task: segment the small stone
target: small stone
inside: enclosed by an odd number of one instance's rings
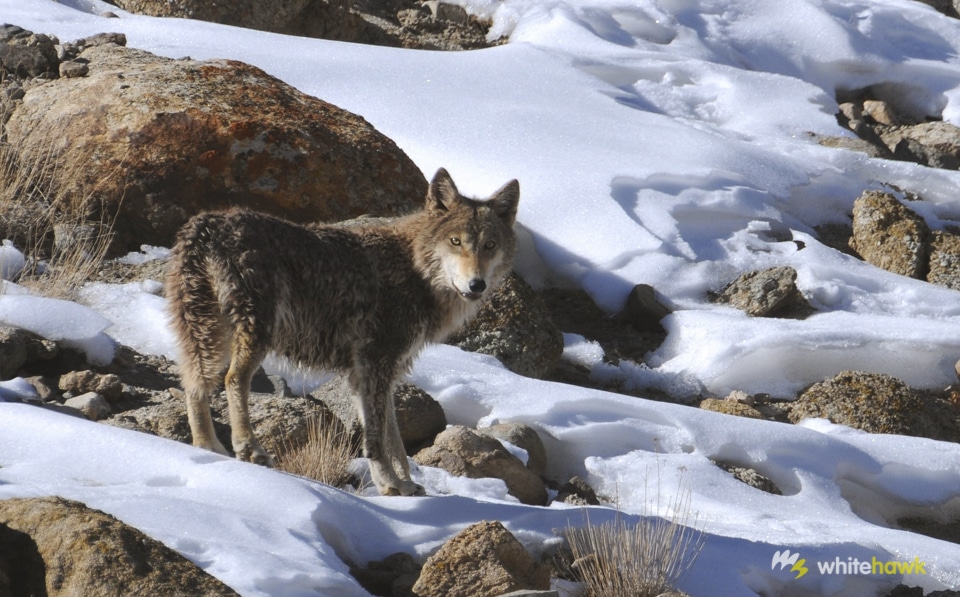
[[[89,66],[85,63],[77,61],[70,61],[66,62],[62,62],[59,66],[59,73],[62,78],[77,78],[85,76],[89,73]]]
[[[879,124],[889,126],[897,126],[901,124],[899,119],[893,109],[887,102],[879,100],[866,100],[863,104],[863,112]]]
[[[98,421],[109,416],[112,412],[110,405],[104,397],[94,392],[90,392],[68,399],[64,404],[81,412],[87,418],[93,421]]]
[[[639,332],[664,334],[664,329],[661,324],[661,320],[672,312],[657,299],[654,288],[647,284],[636,284],[628,296],[623,310],[620,314],[621,318]]]
[[[580,506],[599,505],[600,503],[593,488],[584,480],[578,476],[574,476],[559,489],[556,501]]]

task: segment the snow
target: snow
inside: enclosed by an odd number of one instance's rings
[[[567,334],[564,358],[592,368],[594,377],[681,393],[764,392],[783,397],[847,368],[889,373],[916,387],[942,387],[956,380],[953,366],[960,354],[960,294],[881,271],[818,243],[813,227],[843,221],[863,189],[900,189],[925,199],[912,205],[935,230],[960,220],[959,174],[818,146],[810,134],[850,135],[835,123],[836,93],[876,85],[904,111],[960,123],[960,23],[909,0],[456,0],[473,12],[494,19],[493,35],[510,34],[511,43],[482,51],[448,53],[395,49],[290,37],[206,23],[131,15],[97,0],[0,0],[0,20],[67,41],[105,31],[124,31],[129,45],[169,57],[242,59],[315,96],[360,114],[396,142],[428,176],[442,165],[469,194],[487,195],[512,177],[521,180],[519,271],[535,285],[574,284],[588,291],[602,307],[615,312],[635,283],[651,284],[674,313],[664,320],[668,339],[644,364],[603,365],[600,346]],[[960,546],[897,529],[896,519],[912,516],[954,521],[960,514],[960,446],[923,439],[866,434],[816,419],[795,426],[737,418],[664,403],[518,377],[486,357],[443,346],[425,350],[410,378],[440,400],[451,424],[529,423],[544,437],[552,477],[562,481],[578,473],[631,518],[670,514],[667,496],[689,494],[706,546],[681,588],[693,595],[874,595],[902,581],[927,589],[960,588]],[[401,550],[423,558],[462,528],[481,520],[500,520],[536,553],[557,546],[556,529],[585,520],[580,508],[520,506],[499,481],[458,479],[428,467],[414,473],[430,494],[422,498],[358,496],[167,441],[18,404],[2,403],[0,407],[0,497],[61,495],[109,512],[164,542],[247,596],[363,595],[343,561],[364,563]],[[74,343],[95,360],[109,359],[115,341],[152,354],[173,355],[157,281],[126,285],[93,285],[84,290],[83,305],[30,296],[8,282],[0,299],[0,320]],[[804,321],[753,319],[706,298],[741,273],[778,265],[791,265],[817,313]],[[801,579],[770,562],[784,548],[813,562],[923,560],[925,575],[827,575],[814,567]],[[711,459],[755,468],[784,490],[781,497],[750,489],[716,467]],[[13,272],[22,257],[0,246],[0,271]],[[0,386],[0,397],[31,396],[15,379]],[[614,516],[610,508],[592,508],[588,518],[597,523]],[[148,248],[131,260],[162,257],[163,248]],[[118,20],[96,16],[105,9],[120,14]],[[786,230],[801,243],[777,241]]]

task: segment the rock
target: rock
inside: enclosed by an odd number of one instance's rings
[[[927,272],[929,228],[921,217],[905,206],[891,194],[878,191],[866,191],[853,204],[853,235],[849,244],[865,261],[886,270],[913,278],[923,279]]]
[[[452,539],[427,560],[413,589],[418,597],[499,597],[508,592],[526,589],[544,590],[549,589],[550,574],[547,568],[536,564],[521,544],[498,522],[483,521],[467,528]]]
[[[65,78],[72,78],[85,76],[89,71],[89,66],[84,62],[76,61],[60,62],[59,69],[59,76]]]
[[[568,482],[561,486],[556,497],[556,501],[580,506],[599,505],[600,503],[593,488],[584,480],[578,476],[574,476]]]
[[[900,125],[900,120],[892,107],[887,102],[880,100],[864,100],[862,107],[862,113],[870,118],[878,124],[889,126],[896,126]]]
[[[281,379],[259,375],[254,378],[249,403],[250,418],[255,432],[262,445],[275,455],[288,447],[302,444],[308,438],[308,426],[312,417],[326,417],[327,406],[312,396],[291,396]],[[181,390],[174,388],[165,392],[156,392],[146,405],[121,412],[101,421],[114,426],[135,430],[186,443],[193,442]],[[232,448],[225,394],[222,392],[211,400],[212,413],[217,436],[226,448]]]
[[[8,380],[19,375],[24,370],[29,369],[39,361],[48,361],[56,356],[59,352],[58,345],[24,329],[4,325],[0,325],[0,380]]]
[[[447,420],[442,407],[435,399],[422,389],[407,382],[400,382],[394,394],[394,401],[397,419],[405,449],[408,454],[412,454],[433,442],[435,437],[447,427]]]
[[[883,141],[892,152],[895,159],[919,163],[931,167],[954,170],[960,168],[960,129],[949,122],[936,121],[925,122],[910,126],[882,128],[879,133]]]
[[[220,597],[237,595],[234,591],[168,547],[102,512],[88,508],[82,504],[58,498],[33,498],[0,501],[0,545],[6,554],[13,553],[18,582],[22,582],[25,595],[105,597],[116,595],[143,595],[175,597],[181,595]]]
[[[110,405],[104,397],[95,392],[88,392],[69,399],[65,401],[64,405],[68,407],[73,408],[81,412],[84,416],[92,421],[99,421],[109,416],[112,412]]]
[[[745,312],[753,317],[803,317],[812,310],[796,285],[797,272],[792,267],[782,266],[761,271],[745,273],[723,290],[718,297],[718,302],[728,304]]]
[[[749,418],[762,419],[766,418],[761,412],[752,406],[744,403],[732,400],[711,398],[708,398],[701,401],[699,407],[705,410]]]
[[[445,414],[440,404],[423,390],[407,382],[400,382],[394,394],[394,401],[397,419],[405,449],[408,454],[413,454],[432,442],[434,438],[446,428],[447,424]],[[347,429],[351,429],[358,438],[362,432],[362,427],[356,407],[356,401],[344,375],[337,375],[312,393],[311,396],[325,404],[337,416]]]
[[[929,282],[960,291],[960,236],[947,231],[934,231],[931,236],[929,266],[926,279]]]
[[[874,134],[874,142],[869,141],[860,137],[848,136],[823,136],[817,138],[817,142],[823,146],[861,152],[876,158],[892,159],[892,153],[882,142],[878,136]]]
[[[473,321],[451,337],[448,342],[466,350],[494,356],[513,372],[530,377],[542,377],[554,368],[563,353],[563,336],[550,317],[543,301],[519,275],[511,271],[500,287],[481,308],[477,316]]]
[[[852,371],[844,371],[833,377],[813,385],[802,393],[798,399],[789,406],[788,417],[791,422],[796,423],[806,418],[825,418],[834,423],[873,433],[909,435],[947,441],[960,441],[960,410],[948,400],[934,397],[913,389],[900,380],[887,374]]]
[[[159,394],[143,406],[122,411],[102,420],[105,424],[146,433],[188,444],[192,442],[187,416],[185,403],[179,390],[173,390],[172,393]],[[223,436],[218,428],[218,438]]]
[[[654,288],[647,284],[636,284],[628,295],[623,311],[619,315],[620,319],[630,325],[639,332],[644,333],[664,334],[665,330],[660,323],[662,319],[672,312],[657,299]]]
[[[959,16],[958,11],[960,11],[960,0],[919,0],[919,1],[931,6],[943,14],[956,18]]]
[[[547,467],[547,457],[545,448],[539,435],[534,429],[528,425],[520,423],[504,423],[478,429],[479,433],[498,440],[505,441],[527,452],[527,458],[526,467],[538,476],[543,477]]]
[[[118,376],[114,374],[101,374],[88,370],[69,372],[61,376],[58,385],[60,390],[77,395],[90,392],[94,392],[111,401],[119,399],[123,390],[123,386]]]
[[[58,76],[59,61],[56,49],[57,39],[43,34],[34,34],[14,25],[0,25],[0,72],[21,78],[44,77],[54,78]]]
[[[459,24],[466,24],[469,20],[469,16],[465,9],[458,5],[437,0],[425,0],[422,4],[430,11],[432,18],[443,21],[447,21]]]
[[[296,221],[340,220],[365,214],[397,215],[420,207],[428,185],[416,165],[392,142],[359,117],[299,91],[252,66],[234,61],[173,60],[112,44],[87,47],[78,58],[88,61],[89,73],[84,77],[51,81],[30,88],[6,125],[7,140],[23,163],[33,163],[37,155],[51,154],[62,166],[50,182],[64,194],[85,197],[95,188],[106,212],[118,211],[113,246],[114,253],[138,250],[142,244],[170,246],[175,232],[192,213],[237,205],[274,213]],[[80,161],[84,168],[68,167]]]
[[[534,505],[545,505],[547,498],[546,490],[540,477],[527,468],[518,458],[507,451],[499,441],[463,426],[452,426],[436,437],[434,445],[419,452],[413,458],[420,465],[441,468],[454,475],[472,478],[500,478],[506,483],[509,493],[525,504]]]
[[[836,376],[816,384],[807,389],[790,408],[789,419],[795,423],[807,417],[826,418],[833,422],[874,433],[890,433],[907,434],[912,425],[913,414],[923,409],[921,396],[901,381],[888,375],[850,371],[844,371]]]
[[[116,0],[117,6],[134,13],[155,16],[188,18],[283,34],[364,43],[380,43],[384,45],[395,45],[383,30],[349,10],[352,2],[348,0],[234,0],[228,3],[209,2],[204,0]]]
[[[372,561],[365,568],[351,567],[350,572],[365,589],[375,595],[389,595],[393,597],[416,597],[411,589],[420,575],[421,566],[411,555],[404,553],[396,553],[386,557],[383,561]]]
[[[718,461],[713,461],[717,466],[723,470],[731,474],[735,478],[743,483],[760,490],[775,495],[783,495],[778,486],[771,480],[754,469],[724,462]]]

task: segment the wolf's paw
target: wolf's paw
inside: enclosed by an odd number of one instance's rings
[[[235,448],[235,453],[238,460],[249,462],[271,468],[275,468],[275,462],[272,456],[258,444],[243,444]]]
[[[399,487],[392,487],[378,488],[381,495],[390,496],[422,496],[426,495],[424,487],[411,481],[400,481]]]

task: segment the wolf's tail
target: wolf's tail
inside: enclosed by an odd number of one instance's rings
[[[229,330],[220,302],[216,285],[216,256],[211,254],[212,234],[216,227],[216,215],[201,215],[193,218],[180,230],[171,255],[165,288],[171,325],[176,339],[179,355],[178,363],[185,393],[207,396],[219,382],[221,372],[228,358]]]

